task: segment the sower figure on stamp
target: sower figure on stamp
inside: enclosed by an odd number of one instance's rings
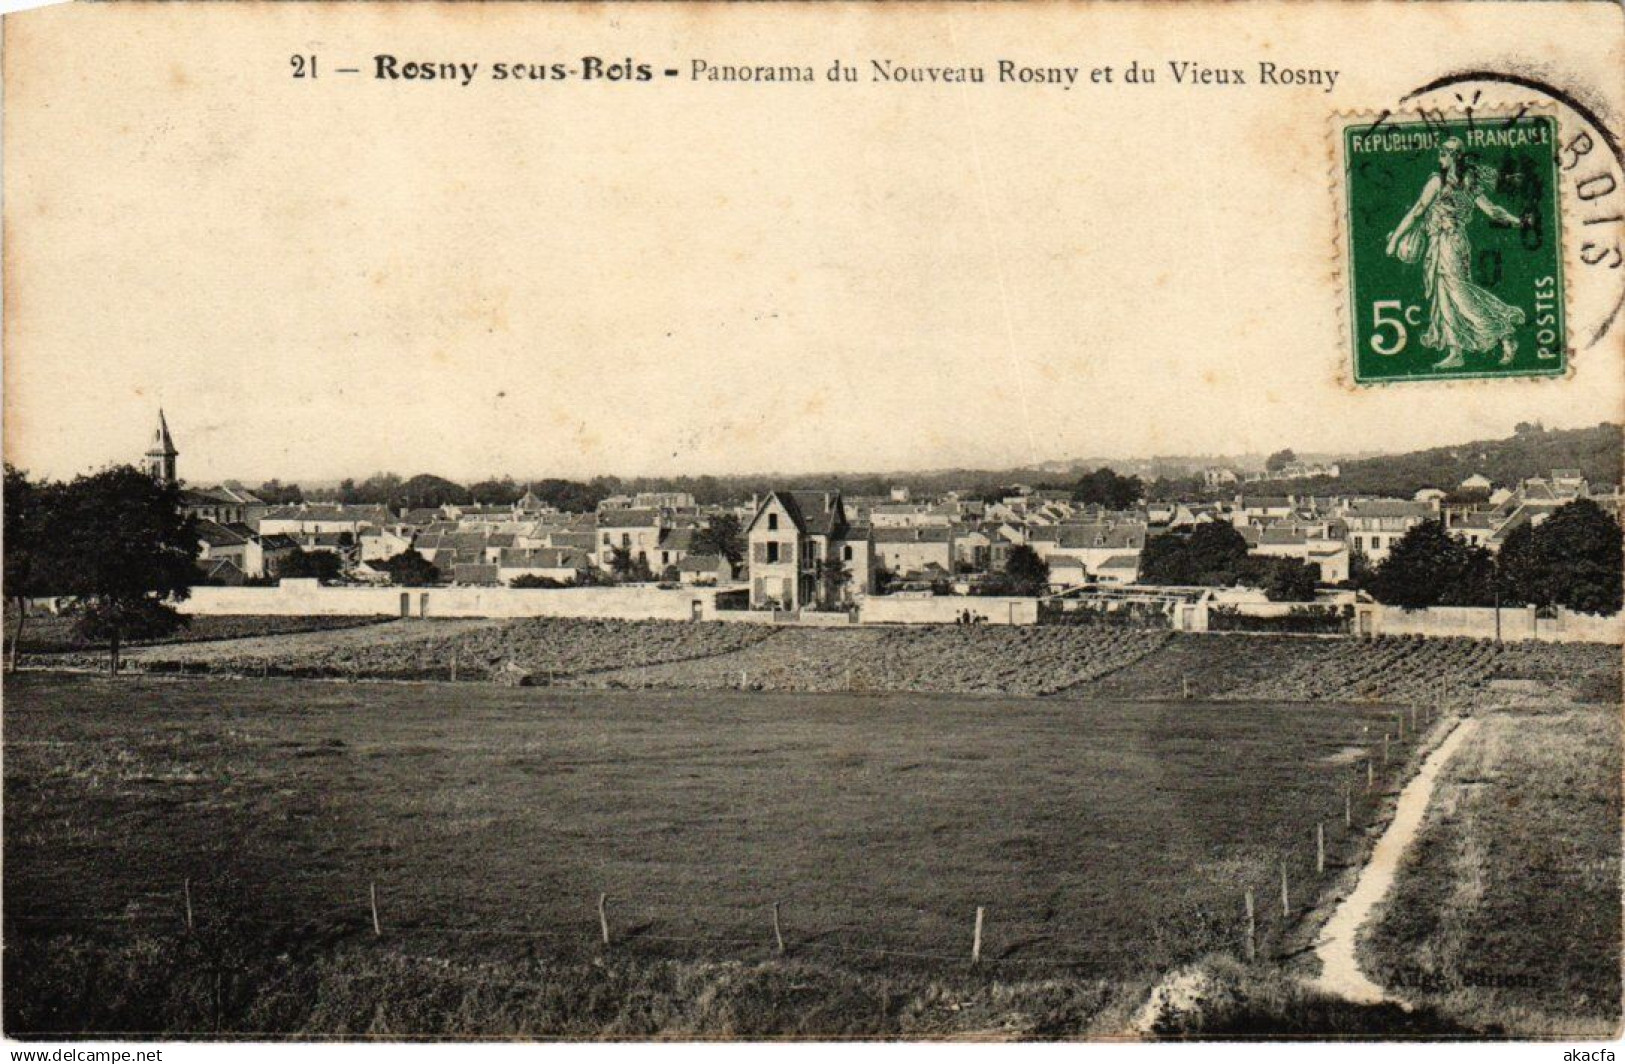
[[[1464,158],[1462,140],[1450,136],[1439,147],[1439,169],[1430,177],[1417,201],[1387,238],[1386,253],[1410,264],[1422,259],[1425,293],[1431,302],[1429,324],[1421,342],[1427,347],[1448,352],[1435,368],[1446,369],[1464,366],[1463,354],[1489,351],[1500,345],[1502,366],[1511,363],[1516,353],[1515,328],[1526,321],[1525,311],[1506,303],[1471,280],[1471,244],[1466,231],[1475,211],[1509,225],[1520,225],[1520,218],[1487,198],[1487,188],[1494,183],[1494,169],[1474,164]]]

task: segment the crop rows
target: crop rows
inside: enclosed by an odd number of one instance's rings
[[[185,625],[168,635],[150,640],[130,640],[129,646],[162,645],[237,639],[282,634],[328,631],[374,625],[390,620],[389,616],[291,616],[269,615],[188,615]],[[104,645],[74,633],[75,615],[30,616],[24,626],[20,649],[23,654],[51,654],[100,651]],[[4,631],[8,644],[16,628],[16,620],[8,614]]]
[[[438,623],[392,626],[392,638],[373,641],[361,639],[307,640],[281,647],[271,640],[236,649],[219,644],[205,653],[144,655],[141,665],[150,671],[174,670],[326,677],[401,679],[446,679],[455,671],[459,679],[482,680],[515,666],[542,680],[608,669],[728,653],[770,637],[775,630],[759,626],[668,621],[621,621],[537,618],[505,623],[440,627]]]
[[[1102,628],[1002,627],[968,628],[936,626],[878,630],[791,630],[737,653],[700,660],[603,674],[590,678],[591,685],[637,688],[745,688],[755,690],[830,691],[906,691],[1046,695],[1101,676],[1135,661],[1161,646],[1169,636],[1165,632]]]
[[[1453,703],[1470,699],[1495,673],[1502,648],[1491,642],[1463,639],[1422,639],[1406,637],[1379,637],[1373,640],[1322,644],[1318,653],[1306,654],[1275,675],[1221,696],[1232,699],[1251,700]]]

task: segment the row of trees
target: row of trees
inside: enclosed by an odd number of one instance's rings
[[[1290,558],[1252,555],[1245,539],[1233,526],[1219,522],[1198,524],[1189,533],[1170,533],[1149,538],[1140,558],[1140,583],[1180,586],[1233,586],[1239,584],[1260,587],[1271,601],[1312,601],[1319,578],[1319,567]]]
[[[1615,614],[1621,609],[1625,586],[1625,537],[1617,520],[1591,500],[1581,499],[1563,506],[1538,525],[1525,524],[1511,532],[1497,555],[1454,536],[1438,521],[1427,521],[1413,528],[1395,544],[1388,558],[1373,570],[1355,573],[1355,582],[1381,602],[1402,607],[1525,605],[1566,608],[1592,614]]]

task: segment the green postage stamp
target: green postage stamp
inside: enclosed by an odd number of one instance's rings
[[[1568,367],[1557,172],[1557,119],[1525,110],[1514,114],[1341,119],[1337,130],[1346,196],[1344,228],[1353,376],[1357,384],[1436,380],[1561,376]]]

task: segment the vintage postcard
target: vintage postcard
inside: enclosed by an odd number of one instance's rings
[[[63,1061],[92,1039],[129,1053],[248,1053],[267,1040],[365,1056],[361,1042],[804,1040],[1147,1043],[1258,1039],[1442,1042],[1612,1040],[1621,1034],[1622,427],[1625,404],[1625,14],[1607,2],[244,3],[59,3],[3,19],[4,378],[3,1035]]]

